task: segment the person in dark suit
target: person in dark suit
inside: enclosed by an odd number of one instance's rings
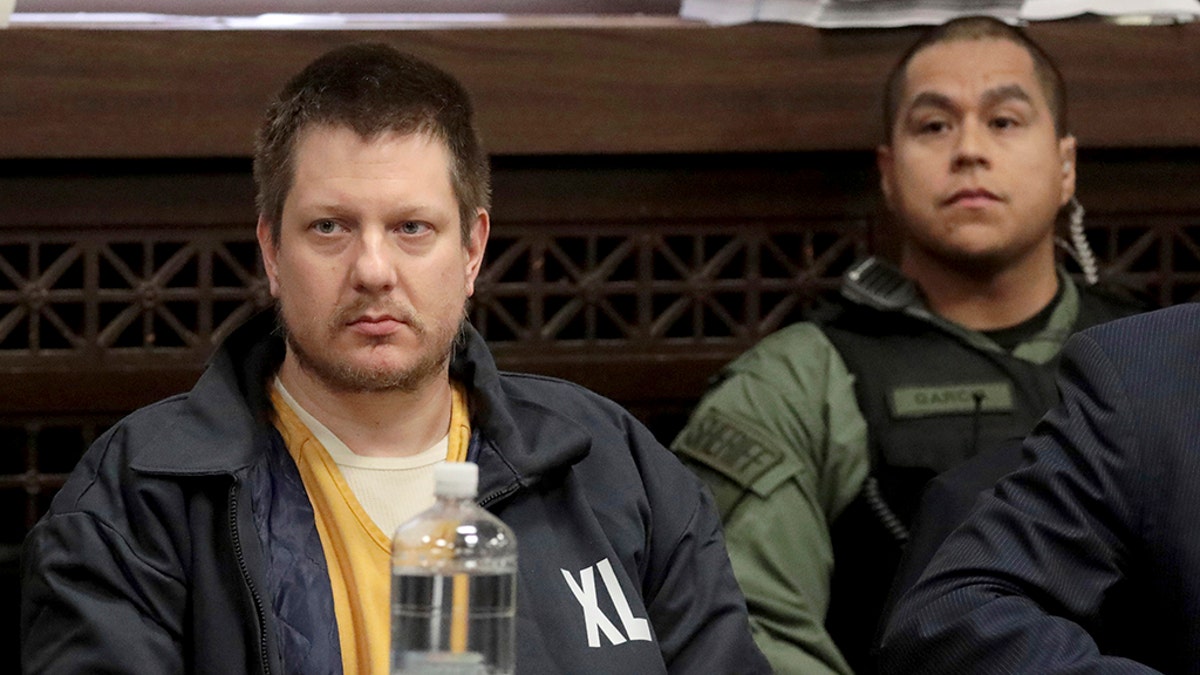
[[[1025,465],[1001,480],[990,494],[985,495],[962,526],[950,534],[914,587],[900,599],[885,631],[880,656],[885,675],[953,673],[1200,673],[1200,432],[1200,305],[1190,304],[1103,324],[1072,337],[1064,348],[1059,377],[1062,399],[1025,442]]]
[[[902,555],[885,604],[879,629],[880,635],[898,599],[915,584],[949,534],[965,521],[973,507],[983,493],[992,489],[1000,479],[1021,466],[1023,437],[1013,437],[938,475],[929,482],[923,491],[909,532],[910,536]]]

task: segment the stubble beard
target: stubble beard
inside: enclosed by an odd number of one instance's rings
[[[294,355],[298,366],[319,381],[331,391],[339,393],[372,393],[391,392],[412,393],[444,370],[460,340],[466,320],[465,303],[462,315],[453,328],[435,325],[431,328],[410,310],[390,304],[383,305],[385,310],[405,322],[414,333],[422,346],[418,360],[407,367],[397,368],[361,366],[329,354],[316,345],[311,345],[308,336],[302,337],[289,326],[281,305],[277,303],[276,312],[278,329],[283,333],[290,353]],[[366,299],[341,309],[321,328],[331,340],[345,328],[346,323],[369,307],[380,308],[379,304]],[[386,336],[368,339],[372,346],[385,346],[391,339]]]

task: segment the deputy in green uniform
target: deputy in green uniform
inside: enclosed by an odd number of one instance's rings
[[[810,675],[871,670],[870,646],[920,492],[930,477],[1009,438],[1025,435],[1057,399],[1052,368],[1066,336],[1084,327],[1136,311],[1135,304],[1074,281],[1055,263],[1056,223],[1060,210],[1076,211],[1066,218],[1089,277],[1096,271],[1082,240],[1081,210],[1074,201],[1076,141],[1067,131],[1065,93],[1061,76],[1044,51],[1017,29],[991,19],[967,18],[935,28],[915,44],[890,74],[885,95],[886,142],[876,152],[883,193],[901,231],[902,243],[898,268],[873,258],[859,263],[846,276],[839,301],[810,320],[781,329],[725,368],[672,446],[710,485],[722,511],[730,555],[749,604],[756,639],[777,672]]]

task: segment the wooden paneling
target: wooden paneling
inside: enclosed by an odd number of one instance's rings
[[[0,34],[0,157],[178,157],[247,156],[266,101],[302,65],[333,46],[356,40],[383,40],[431,59],[462,78],[475,97],[486,142],[493,153],[504,155],[636,153],[775,152],[871,148],[879,140],[879,91],[884,74],[917,31],[820,31],[800,26],[765,24],[718,28],[679,21],[667,26],[614,25],[566,28],[489,28],[375,32],[299,31],[102,31],[15,29]],[[1200,126],[1191,122],[1200,94],[1200,25],[1126,27],[1086,22],[1034,24],[1029,30],[1060,62],[1071,89],[1073,126],[1083,145],[1093,147],[1200,146]]]
[[[126,411],[191,386],[210,350],[206,342],[169,349],[137,339],[117,350],[94,342],[106,319],[73,308],[100,292],[112,303],[157,302],[138,289],[147,283],[193,306],[206,304],[206,288],[221,284],[191,280],[181,284],[162,269],[164,256],[147,256],[139,246],[194,247],[197,260],[215,260],[209,253],[241,239],[240,264],[250,267],[254,214],[249,162],[244,159],[192,160],[122,160],[9,160],[0,181],[0,297],[0,318],[32,308],[30,285],[51,290],[50,303],[66,302],[76,319],[67,323],[85,344],[73,348],[62,338],[54,349],[44,349],[0,322],[1,411],[28,415]],[[871,153],[502,157],[494,160],[493,240],[480,288],[493,305],[511,305],[534,293],[555,295],[587,292],[628,294],[615,286],[631,285],[665,300],[690,295],[702,300],[723,284],[738,292],[760,293],[734,272],[721,272],[722,281],[700,269],[712,252],[691,253],[692,241],[734,242],[750,233],[785,232],[796,244],[785,253],[801,264],[809,253],[801,248],[805,228],[827,228],[826,242],[878,218]],[[577,335],[567,340],[523,326],[527,334],[495,333],[493,346],[502,367],[565,377],[581,382],[629,405],[692,401],[712,372],[747,346],[752,335],[707,341],[703,333],[688,341],[651,335],[649,326],[640,323],[631,334],[598,347]],[[694,267],[682,274],[658,267],[670,287],[647,288],[656,281],[653,263],[639,277],[601,271],[583,259],[571,260],[583,276],[539,283],[530,278],[531,268],[511,264],[501,273],[497,259],[506,246],[563,246],[561,254],[548,254],[548,261],[579,255],[570,247],[590,237],[633,244],[646,252],[630,256],[630,264],[655,253],[643,237],[658,234],[676,241],[683,263]],[[825,283],[840,270],[811,269],[814,279],[777,277],[773,282],[791,292]],[[99,278],[116,256],[140,279],[111,276],[108,287]],[[45,272],[71,249],[79,261],[64,275]],[[243,280],[231,298],[251,301],[265,290]],[[55,391],[65,377],[73,383],[69,391]],[[26,263],[36,250],[40,261]]]
[[[646,319],[630,313],[631,328],[616,335],[554,333],[529,322],[499,331],[493,315],[489,336],[501,367],[566,377],[632,406],[674,405],[684,409],[703,389],[707,376],[795,311],[770,319],[771,304],[830,288],[839,270],[807,263],[859,229],[876,249],[887,222],[879,198],[871,152],[749,154],[501,157],[494,158],[493,242],[479,287],[485,306],[527,313],[528,302],[578,295],[593,306],[610,297],[658,297]],[[77,308],[96,292],[116,306],[165,302],[171,294],[188,308],[207,307],[213,293],[224,293],[228,302],[265,302],[262,284],[240,277],[212,283],[162,273],[166,255],[200,256],[180,269],[221,263],[206,252],[237,245],[236,259],[253,274],[253,188],[247,159],[127,160],[8,160],[0,185],[0,258],[26,280],[0,275],[0,318],[34,308],[29,284],[51,291],[48,302],[65,303],[76,318],[67,322],[86,344],[38,351],[11,326],[0,349],[0,410],[28,415],[123,412],[191,386],[224,320],[210,319],[194,344],[136,339],[118,349],[87,342],[97,331]],[[1119,280],[1140,288],[1162,303],[1193,299],[1200,290],[1200,254],[1191,253],[1200,237],[1200,189],[1200,166],[1186,149],[1084,150],[1079,157],[1080,195],[1102,264]],[[723,293],[761,305],[743,332],[656,334],[651,324],[668,302],[690,298],[702,304]],[[756,281],[737,267],[708,272],[717,250],[733,242],[747,250],[759,241],[788,234],[786,254],[797,267]],[[626,265],[642,265],[637,272],[614,271],[580,253],[589,240],[608,246],[601,257],[621,246],[631,246]],[[99,256],[95,273],[81,261],[77,273],[49,277],[45,271],[70,248],[79,248],[80,260]],[[637,262],[670,244],[686,270]],[[108,260],[120,256],[138,279],[100,278]],[[564,259],[578,271],[550,279],[540,266]],[[143,255],[142,245],[166,247],[167,254]],[[522,250],[521,264],[506,262],[505,251]],[[768,281],[787,290],[785,294],[763,295]],[[801,237],[823,229],[829,234],[811,244]],[[737,313],[737,301],[728,301],[725,309]],[[691,250],[707,241],[713,250]],[[84,281],[99,278],[91,292]],[[41,259],[25,263],[35,249]]]

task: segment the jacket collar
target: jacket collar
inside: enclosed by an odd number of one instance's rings
[[[451,377],[465,385],[468,392],[472,426],[472,460],[480,464],[479,500],[485,503],[519,488],[536,484],[547,473],[573,465],[588,455],[591,447],[591,433],[583,424],[553,407],[553,403],[535,395],[526,384],[538,376],[513,374],[501,375],[483,339],[471,325],[465,324],[462,339],[450,367]]]
[[[133,469],[149,473],[175,475],[200,475],[231,474],[256,462],[269,441],[271,409],[266,386],[282,361],[285,344],[276,330],[275,311],[267,310],[254,316],[234,331],[214,354],[192,390],[180,401],[178,410],[167,418],[156,442],[137,455],[132,464]]]
[[[182,399],[180,413],[168,417],[155,442],[132,461],[134,470],[171,475],[202,475],[231,474],[258,462],[272,432],[268,384],[282,361],[285,349],[272,309],[259,313],[233,332],[216,352],[192,390]],[[517,378],[501,376],[483,339],[472,326],[466,323],[450,367],[451,376],[466,385],[471,410],[473,459],[481,463],[480,496],[531,485],[549,471],[573,464],[589,454],[591,437],[583,425],[528,394]]]
[[[869,257],[855,264],[843,277],[840,293],[850,303],[884,312],[900,312],[916,319],[936,326],[981,351],[999,353],[1006,353],[1003,349],[983,333],[966,328],[937,315],[928,308],[915,284],[892,265],[876,257]],[[1060,266],[1056,271],[1062,292],[1056,300],[1056,305],[1045,327],[1016,348],[1011,355],[1026,361],[1039,364],[1047,363],[1055,357],[1073,330],[1079,314],[1080,302],[1078,286]]]

